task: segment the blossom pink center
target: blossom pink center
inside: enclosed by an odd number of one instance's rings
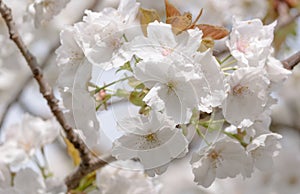
[[[249,45],[248,41],[243,40],[239,40],[238,42],[237,40],[237,50],[243,53],[245,53],[246,52]]]

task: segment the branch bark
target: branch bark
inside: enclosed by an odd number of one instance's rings
[[[46,100],[53,114],[62,127],[68,140],[69,140],[80,153],[81,161],[81,166],[89,166],[92,156],[91,152],[77,133],[73,130],[71,126],[66,123],[63,113],[59,107],[58,101],[54,95],[52,89],[43,77],[43,73],[34,55],[27,48],[19,34],[12,17],[11,9],[9,8],[0,0],[0,12],[8,28],[10,38],[15,44],[18,48],[24,57],[28,65],[31,70],[33,75],[39,86],[41,93]]]
[[[65,179],[65,183],[67,186],[69,191],[76,188],[79,184],[82,178],[89,174],[90,173],[98,169],[103,167],[107,164],[111,163],[111,162],[115,161],[115,158],[113,157],[109,154],[109,155],[102,156],[101,158],[96,158],[92,161],[90,163],[88,166],[78,166],[76,170]]]
[[[69,190],[76,188],[79,184],[81,179],[88,174],[93,171],[106,165],[106,164],[115,160],[110,154],[102,158],[95,157],[78,134],[74,131],[72,127],[66,123],[62,110],[59,108],[58,101],[54,95],[52,89],[43,77],[43,73],[38,63],[36,58],[27,48],[18,32],[12,17],[11,9],[9,8],[0,0],[0,12],[8,28],[10,38],[15,44],[21,52],[27,63],[32,72],[34,78],[37,82],[39,86],[41,93],[46,100],[53,114],[62,127],[68,140],[69,140],[80,153],[81,162],[77,169],[71,174],[66,178],[65,182]]]
[[[288,58],[281,61],[283,65],[286,69],[291,70],[300,62],[300,51],[297,52]]]

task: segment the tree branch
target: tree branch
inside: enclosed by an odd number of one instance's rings
[[[288,58],[281,61],[283,65],[286,69],[291,70],[300,62],[300,51],[297,52]]]
[[[23,82],[22,86],[20,86],[17,90],[16,95],[14,95],[5,107],[2,113],[0,120],[0,130],[2,126],[6,116],[12,105],[19,101],[21,94],[22,96],[23,91],[30,82],[31,82],[32,78],[31,76],[30,76],[26,78],[25,82]],[[55,50],[60,46],[60,42],[59,41],[49,49],[48,54],[41,64],[41,69],[44,69],[49,63],[55,53]],[[103,1],[95,0],[94,1],[87,9],[92,11],[96,9],[97,7],[97,6],[101,5],[101,2]],[[80,16],[75,20],[77,21],[81,20],[84,15],[85,14],[80,14]]]
[[[0,12],[8,28],[10,38],[15,44],[21,52],[27,63],[32,72],[33,76],[39,85],[40,91],[43,96],[46,100],[53,114],[62,127],[65,133],[66,137],[74,146],[78,150],[80,154],[81,162],[77,169],[71,174],[66,178],[65,182],[69,190],[76,188],[80,182],[82,178],[91,172],[106,165],[106,164],[115,160],[110,154],[102,158],[98,158],[93,155],[93,152],[90,151],[84,142],[77,133],[73,130],[71,126],[66,123],[63,113],[59,107],[58,101],[54,95],[52,89],[43,77],[43,73],[35,57],[28,49],[24,43],[18,32],[12,17],[11,10],[0,0]],[[96,6],[95,2],[92,6]]]
[[[92,161],[90,162],[89,166],[81,166],[81,165],[71,174],[65,179],[65,183],[67,186],[69,191],[76,188],[79,184],[82,178],[89,174],[90,173],[98,169],[103,167],[107,164],[111,163],[111,162],[115,161],[115,158],[113,157],[109,154],[110,155],[106,155],[100,158],[96,158]]]
[[[24,57],[27,63],[31,70],[33,75],[39,86],[41,92],[43,96],[46,100],[52,112],[62,127],[68,140],[69,140],[80,153],[81,161],[81,166],[89,166],[90,160],[91,162],[92,155],[90,151],[78,134],[73,130],[71,126],[66,123],[63,113],[59,107],[58,102],[53,93],[52,89],[43,77],[43,73],[35,57],[28,49],[21,38],[18,32],[12,17],[11,9],[9,8],[0,0],[0,12],[8,28],[10,38],[15,44],[18,48]]]

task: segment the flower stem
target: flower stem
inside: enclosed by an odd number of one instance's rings
[[[94,92],[95,94],[104,89],[117,83],[120,82],[124,81],[130,78],[131,78],[131,76],[129,77],[125,77],[118,80],[112,82],[101,87],[97,87]]]

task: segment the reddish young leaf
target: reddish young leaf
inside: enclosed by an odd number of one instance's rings
[[[166,12],[166,16],[167,18],[175,16],[181,16],[181,13],[180,12],[175,6],[168,2],[168,0],[165,0]]]
[[[216,26],[207,24],[199,24],[194,26],[197,27],[203,32],[203,37],[210,37],[214,39],[214,40],[218,40],[223,38],[227,36],[229,33],[229,31],[225,28],[220,26]]]

